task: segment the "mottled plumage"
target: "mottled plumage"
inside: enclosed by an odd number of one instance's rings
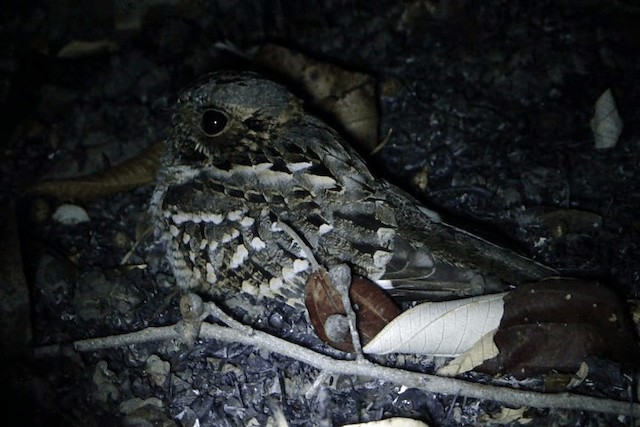
[[[208,290],[223,299],[238,292],[267,297],[281,296],[294,308],[303,305],[305,281],[313,269],[312,262],[291,235],[291,230],[309,247],[318,263],[328,268],[341,263],[349,264],[354,274],[366,277],[389,289],[392,295],[413,298],[450,298],[503,290],[506,285],[535,280],[553,273],[550,269],[442,222],[437,214],[420,206],[417,201],[394,186],[371,175],[361,157],[329,126],[305,112],[300,101],[283,87],[256,74],[223,72],[213,74],[183,94],[177,104],[152,204],[158,227],[167,245],[168,256],[180,286]]]

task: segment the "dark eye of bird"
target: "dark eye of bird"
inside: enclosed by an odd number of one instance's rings
[[[209,109],[202,113],[201,122],[201,127],[204,133],[208,136],[213,136],[217,135],[223,131],[228,123],[228,119],[226,114],[218,110]]]

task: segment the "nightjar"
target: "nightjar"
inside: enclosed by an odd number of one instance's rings
[[[292,307],[303,308],[305,282],[314,269],[314,262],[327,268],[340,264],[347,264],[354,274],[370,279],[398,298],[437,299],[468,296],[504,290],[506,286],[553,275],[553,270],[443,222],[438,214],[421,206],[416,200],[396,187],[373,176],[360,156],[327,124],[304,111],[301,101],[279,84],[250,72],[216,72],[181,94],[173,113],[172,124],[152,201],[152,209],[179,286],[207,292],[223,303],[239,295],[252,296],[254,302],[265,298],[281,298]]]

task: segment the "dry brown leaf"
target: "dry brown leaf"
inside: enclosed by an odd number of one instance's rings
[[[486,361],[476,369],[490,374],[510,373],[519,378],[555,371],[573,374],[588,356],[599,357],[635,367],[640,361],[640,352],[625,314],[625,309],[613,291],[593,282],[583,280],[562,278],[549,278],[533,284],[520,285],[504,298],[504,317],[493,339],[500,352],[495,358]]]
[[[293,82],[298,82],[306,93],[314,100],[313,104],[332,117],[342,126],[344,132],[349,136],[362,148],[370,152],[378,145],[378,115],[376,101],[375,81],[370,75],[345,70],[335,65],[314,60],[300,53],[272,44],[266,44],[260,48],[256,56],[256,60],[263,65],[278,72]]]
[[[508,294],[505,298],[505,312],[501,328],[511,326],[535,323],[584,323],[614,330],[624,330],[628,325],[626,310],[614,291],[598,283],[580,279],[554,277],[545,279],[535,283],[522,284]]]
[[[342,323],[344,327],[337,336],[335,331],[329,331],[326,324],[333,319],[342,320],[345,314],[341,296],[332,284],[326,271],[320,270],[310,275],[307,281],[306,288],[305,302],[311,322],[317,335],[326,343],[340,350],[350,352],[354,351],[347,323]],[[366,344],[395,317],[400,314],[400,310],[389,296],[384,291],[371,281],[360,278],[353,278],[350,288],[349,294],[352,304],[356,309],[357,326],[362,344]]]
[[[536,206],[527,208],[526,214],[527,220],[535,224],[543,227],[556,238],[562,237],[564,235],[572,233],[590,232],[602,226],[603,219],[600,215],[588,211],[572,209],[561,209],[551,208],[544,206]]]
[[[100,173],[75,179],[43,182],[37,184],[28,189],[30,194],[47,195],[64,200],[83,200],[101,197],[129,190],[152,182],[155,178],[159,164],[163,146],[161,141],[150,146],[133,158]]]
[[[58,58],[69,59],[83,57],[109,51],[110,52],[117,49],[117,45],[113,41],[106,39],[99,40],[92,41],[80,40],[75,40],[70,42],[62,48],[57,54]]]

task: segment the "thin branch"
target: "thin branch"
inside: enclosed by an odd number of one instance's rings
[[[331,377],[331,373],[324,371],[320,371],[310,388],[309,388],[305,394],[305,398],[308,400],[312,399],[324,385],[325,382]]]
[[[180,329],[179,323],[171,326],[161,327],[149,327],[139,331],[118,335],[87,339],[75,341],[71,344],[76,351],[83,352],[122,347],[129,345],[157,341],[175,339],[183,339],[181,328]],[[36,357],[44,357],[59,354],[64,351],[64,346],[59,344],[40,347],[35,349],[34,353]]]
[[[352,342],[356,356],[356,361],[360,362],[365,359],[363,352],[359,334],[357,328],[357,318],[354,310],[353,309],[349,293],[352,280],[350,268],[345,264],[340,264],[330,269],[328,274],[334,287],[340,294],[344,310],[347,317],[351,334]]]
[[[489,385],[484,385],[458,379],[408,371],[376,365],[366,360],[358,362],[347,360],[338,360],[257,330],[250,336],[236,330],[222,326],[203,323],[200,337],[257,346],[268,351],[296,359],[321,370],[337,374],[364,376],[420,389],[434,393],[465,396],[471,398],[495,400],[508,405],[544,408],[558,408],[610,413],[633,416],[640,414],[640,404],[565,393],[552,394],[519,390]]]
[[[519,390],[503,387],[479,384],[458,379],[443,377],[376,365],[368,361],[339,360],[257,330],[245,325],[240,329],[203,322],[200,329],[199,339],[212,339],[254,346],[277,354],[295,359],[327,373],[369,377],[435,393],[498,401],[511,406],[528,406],[542,408],[558,408],[618,414],[637,417],[640,412],[640,404],[565,393],[551,394]],[[76,341],[72,346],[78,351],[91,351],[159,340],[178,339],[185,342],[183,321],[175,325],[164,327],[152,327],[136,332],[120,335]],[[55,345],[36,349],[36,355],[47,356],[58,352],[62,346]]]

